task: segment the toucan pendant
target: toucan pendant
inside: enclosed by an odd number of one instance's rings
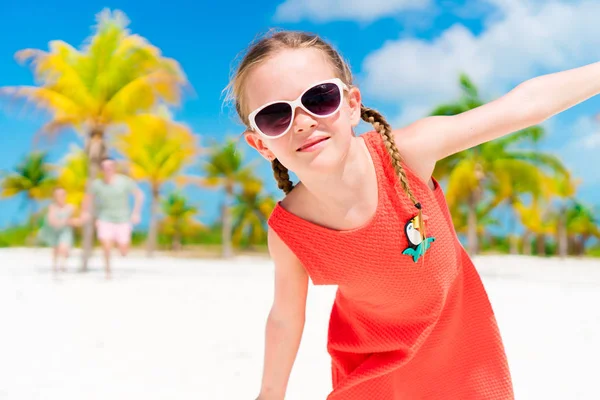
[[[408,241],[409,247],[402,252],[402,254],[412,256],[414,262],[416,263],[421,256],[424,256],[425,252],[431,247],[431,243],[435,241],[435,237],[425,237],[425,233],[423,227],[423,221],[424,219],[420,211],[417,215],[407,222],[404,229]]]

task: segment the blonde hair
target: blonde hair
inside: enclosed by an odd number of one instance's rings
[[[303,32],[291,31],[270,31],[267,35],[251,45],[238,67],[228,86],[229,93],[228,98],[233,101],[238,115],[245,125],[249,127],[248,112],[245,102],[244,84],[253,67],[263,62],[279,51],[286,49],[300,49],[313,48],[323,52],[335,71],[336,77],[340,79],[349,87],[353,85],[353,78],[348,64],[334,48],[318,36]],[[395,143],[391,127],[381,114],[375,110],[361,105],[361,118],[372,125],[382,138],[402,187],[420,213],[421,206],[410,189],[407,177],[401,163],[402,159]],[[293,184],[290,180],[288,170],[276,158],[272,163],[273,172],[279,186],[287,195],[293,188]]]

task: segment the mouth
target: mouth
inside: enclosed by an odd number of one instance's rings
[[[313,138],[306,142],[300,147],[295,151],[299,151],[298,152],[310,150],[311,149],[318,144],[323,142],[329,139],[329,137],[319,137],[317,138]]]

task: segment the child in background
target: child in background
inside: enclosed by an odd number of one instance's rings
[[[73,245],[74,234],[73,227],[81,225],[84,219],[83,215],[78,218],[73,217],[75,211],[74,207],[66,202],[66,192],[64,188],[56,187],[53,193],[53,201],[50,205],[47,214],[40,232],[40,239],[47,245],[53,248],[53,271],[55,275],[60,271],[66,272],[66,266],[70,251]]]

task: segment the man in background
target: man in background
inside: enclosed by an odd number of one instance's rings
[[[133,179],[122,174],[117,173],[115,160],[106,157],[101,163],[102,178],[93,180],[91,188],[91,197],[85,197],[83,208],[91,215],[90,210],[96,210],[96,230],[98,239],[102,244],[105,262],[106,279],[111,279],[111,270],[110,259],[113,246],[117,246],[122,256],[127,255],[131,241],[132,227],[140,222],[140,216],[143,199],[143,193]],[[130,195],[134,196],[134,204],[132,212],[130,206]]]

